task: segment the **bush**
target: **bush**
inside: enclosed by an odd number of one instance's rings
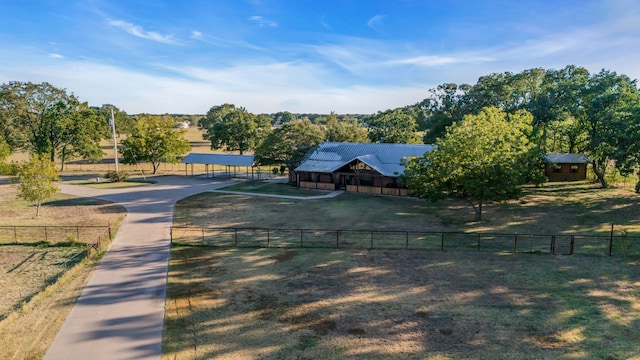
[[[106,178],[113,182],[123,182],[127,180],[129,176],[125,171],[119,171],[111,170],[106,173],[105,178]]]
[[[12,162],[10,163],[0,163],[0,175],[10,175],[14,176],[17,175],[18,167],[16,163]]]
[[[640,193],[640,177],[636,183],[635,187],[635,191],[636,193]]]

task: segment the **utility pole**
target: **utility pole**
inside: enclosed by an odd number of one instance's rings
[[[113,142],[114,151],[115,171],[119,173],[118,160],[118,156],[117,145],[116,136],[115,125],[114,112],[112,107],[111,110],[111,117],[110,124],[112,128],[112,132]]]

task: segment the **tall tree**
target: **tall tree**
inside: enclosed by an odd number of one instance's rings
[[[289,179],[291,183],[295,182],[293,170],[298,167],[308,152],[323,141],[324,134],[321,128],[307,120],[294,120],[283,124],[282,127],[274,129],[265,139],[257,149],[255,153],[256,159],[260,164],[284,164],[289,170]]]
[[[520,110],[513,114],[508,114],[498,108],[490,107],[482,110],[476,115],[467,115],[461,122],[455,123],[449,127],[444,138],[439,139],[434,150],[421,157],[409,159],[406,163],[406,169],[403,178],[412,193],[419,197],[435,201],[443,199],[448,196],[465,199],[474,209],[477,221],[481,221],[483,205],[489,201],[498,201],[516,198],[521,194],[521,184],[540,179],[541,171],[540,165],[542,156],[529,139],[532,133],[532,117],[530,113]]]
[[[384,112],[380,112],[371,116],[365,120],[369,129],[369,137],[372,142],[389,143],[400,143],[413,144],[420,143],[421,140],[417,132],[417,124],[415,119],[401,110],[398,109],[394,110],[388,110]]]
[[[222,104],[224,105],[212,107],[204,118],[200,120],[199,125],[205,132],[202,137],[211,141],[211,149],[218,149],[223,148],[228,151],[237,151],[241,154],[247,151],[253,150],[268,133],[270,129],[270,123],[265,121],[266,117],[258,117],[248,112],[243,108],[237,108],[231,104]]]
[[[431,96],[414,106],[420,109],[417,120],[425,133],[423,139],[423,143],[433,143],[439,138],[443,136],[447,127],[456,122],[461,120],[465,111],[463,101],[464,96],[470,90],[470,85],[463,84],[459,85],[452,83],[445,83],[438,86],[434,89],[429,90]]]
[[[59,180],[57,171],[54,163],[44,157],[37,155],[33,155],[28,162],[21,164],[18,168],[18,188],[17,197],[36,204],[36,218],[38,217],[42,202],[52,197],[59,189],[55,183],[55,181]]]
[[[100,140],[100,134],[94,113],[90,112],[86,103],[80,103],[74,95],[68,95],[65,90],[56,88],[47,83],[35,84],[28,82],[11,82],[3,85],[0,89],[0,108],[4,114],[3,117],[10,119],[13,133],[12,138],[12,143],[35,154],[42,155],[47,154],[52,162],[54,161],[58,152],[72,144],[77,149],[84,148],[89,149],[96,139]],[[85,150],[84,155],[93,153]]]
[[[323,125],[325,129],[325,140],[333,142],[369,142],[367,131],[368,130],[358,123],[356,119],[347,118],[340,121],[335,113],[333,111],[325,121]]]
[[[604,70],[590,77],[587,87],[582,89],[581,102],[573,110],[576,117],[588,135],[588,140],[584,151],[592,160],[592,168],[602,187],[607,188],[606,171],[611,159],[616,159],[622,163],[626,162],[623,156],[626,151],[620,151],[626,144],[623,140],[628,132],[632,131],[639,107],[640,95],[635,81],[624,75],[619,75],[614,72]]]
[[[152,164],[153,174],[155,174],[161,162],[178,162],[180,157],[190,150],[190,144],[184,137],[185,129],[174,129],[175,122],[170,118],[165,120],[160,116],[142,114],[137,116],[137,121],[131,135],[121,142],[120,150],[123,157],[123,163],[128,164],[135,164],[139,162],[149,162]]]

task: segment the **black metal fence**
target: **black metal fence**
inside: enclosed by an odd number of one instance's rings
[[[490,233],[392,231],[293,229],[255,228],[229,227],[225,228],[180,226],[172,226],[171,231],[171,241],[175,244],[197,246],[228,247],[325,248],[372,249],[401,249],[443,251],[472,251],[530,253],[544,253],[558,255],[569,255],[573,254],[631,256],[640,255],[640,237],[636,237],[610,234],[606,235],[554,234],[520,234]]]
[[[111,225],[105,226],[0,226],[0,245],[5,244],[21,244],[44,243],[55,245],[62,243],[77,242],[83,243],[92,242],[100,235],[108,232],[111,238]]]

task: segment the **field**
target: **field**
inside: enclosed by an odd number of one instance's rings
[[[14,232],[6,239],[0,239],[0,287],[4,289],[0,293],[0,359],[41,359],[85,285],[99,257],[78,262],[86,249],[82,246],[45,246],[62,242],[93,241],[98,234],[104,234],[107,225],[111,224],[114,235],[124,218],[125,210],[121,206],[94,199],[77,198],[63,194],[57,194],[49,201],[43,203],[40,217],[36,219],[34,205],[17,199],[13,185],[2,184],[0,188],[0,226],[38,226],[33,228],[18,228],[17,233],[20,245],[14,245]],[[73,228],[77,225],[95,225],[100,227],[94,235],[88,229],[78,232]],[[69,234],[56,231],[58,226],[66,226],[72,229]],[[51,226],[45,236],[43,226]],[[26,229],[34,229],[34,233],[30,236]]]
[[[640,276],[638,257],[575,256],[552,256],[544,254],[527,254],[384,250],[241,248],[176,247],[172,249],[163,357],[167,359],[391,359],[640,359]],[[298,200],[206,193],[184,199],[175,206],[175,225],[340,229],[396,229],[430,231],[468,231],[605,234],[615,222],[616,234],[640,235],[640,196],[621,189],[601,190],[587,182],[570,184],[548,184],[540,189],[531,188],[522,200],[485,206],[485,223],[472,223],[473,213],[463,202],[451,201],[434,204],[414,199],[346,194],[326,200]]]

